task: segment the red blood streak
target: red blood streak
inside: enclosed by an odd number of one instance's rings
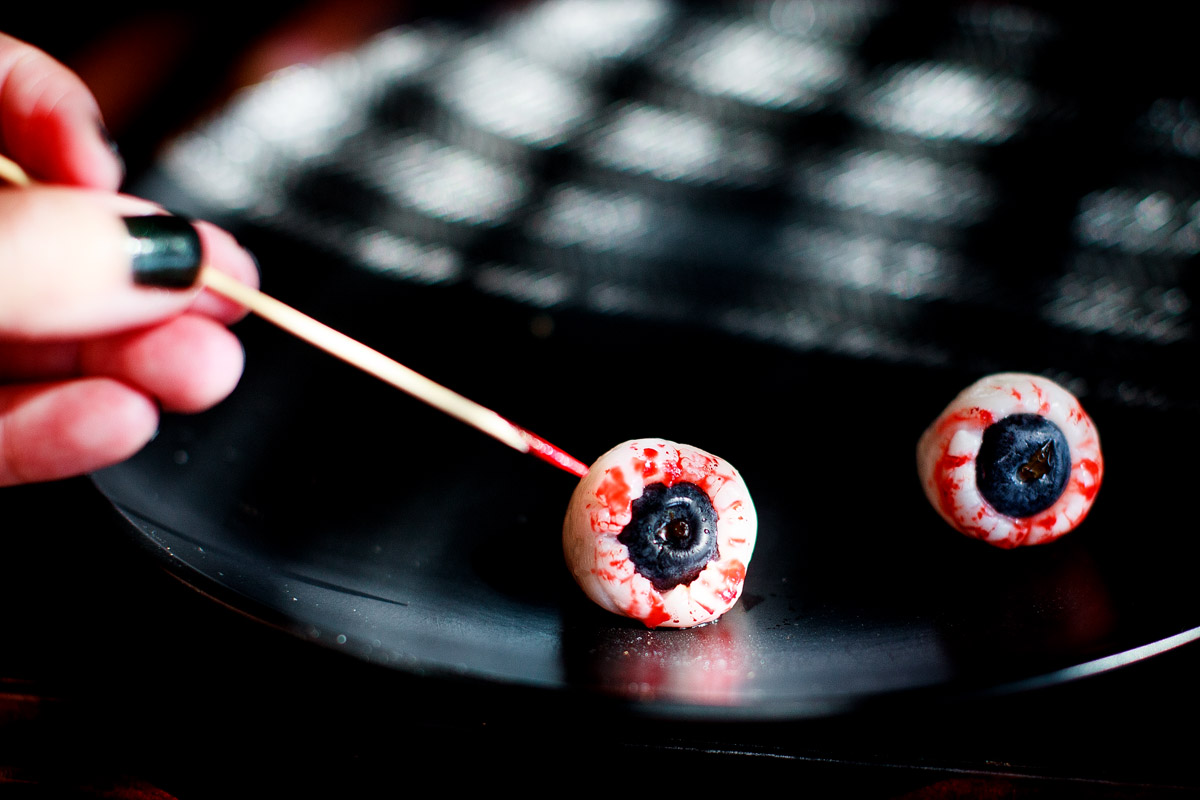
[[[673,462],[669,462],[665,461],[659,464],[664,476],[662,482],[666,487],[671,487],[680,481],[683,473],[682,457],[681,455]]]
[[[1093,500],[1098,490],[1100,482],[1101,468],[1099,463],[1090,459],[1081,459],[1080,463],[1080,467],[1089,473],[1093,477],[1090,485],[1083,485],[1081,481],[1076,481],[1081,494],[1089,501]]]
[[[943,433],[952,428],[958,427],[961,422],[974,423],[974,427],[985,428],[994,423],[994,416],[991,411],[977,407],[970,407],[956,412],[939,421],[936,431]]]
[[[540,437],[526,430],[518,428],[518,430],[529,446],[529,452],[539,458],[570,473],[582,478],[588,471],[587,466],[562,450],[556,447]]]
[[[946,453],[938,462],[938,469],[945,471],[956,469],[972,461],[973,457],[969,455],[956,455],[952,456]]]
[[[1012,549],[1021,545],[1028,537],[1031,531],[1031,523],[1027,520],[1023,520],[1015,528],[1012,534],[1007,538],[996,543],[1001,549]]]
[[[643,450],[644,459],[641,463],[641,472],[644,480],[649,480],[659,467],[654,460],[657,455],[657,451],[650,449]],[[637,464],[638,460],[635,458],[633,463]]]
[[[959,482],[953,479],[950,474],[954,470],[972,461],[974,457],[966,455],[952,455],[945,453],[937,462],[934,472],[941,507],[946,514],[952,517],[956,517],[957,504],[955,500],[955,495],[959,488]]]
[[[595,495],[613,515],[619,515],[623,510],[631,505],[630,488],[624,477],[622,470],[617,466],[608,471],[605,479],[595,491]]]
[[[721,574],[725,581],[725,585],[718,595],[727,603],[731,603],[737,599],[740,585],[744,582],[746,571],[744,565],[738,561],[732,561],[721,569]]]
[[[655,628],[671,619],[671,615],[666,612],[662,601],[659,597],[654,597],[652,606],[650,611],[643,620],[644,624],[649,628]]]

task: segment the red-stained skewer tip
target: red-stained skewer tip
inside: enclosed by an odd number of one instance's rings
[[[587,466],[564,451],[536,435],[524,429],[518,429],[529,446],[529,452],[537,457],[574,475],[581,478],[587,474],[588,470]]]

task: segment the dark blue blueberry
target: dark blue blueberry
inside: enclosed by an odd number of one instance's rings
[[[1004,418],[985,429],[976,462],[976,483],[982,495],[992,507],[1001,513],[1016,518],[1029,517],[1050,507],[1064,492],[1071,473],[1071,456],[1066,439],[1059,427],[1045,417],[1035,414],[1015,414]]]
[[[695,484],[684,482],[668,487],[661,483],[646,485],[641,496],[632,502],[632,518],[617,539],[628,548],[631,560],[639,573],[648,579],[658,591],[667,591],[680,584],[689,585],[711,560],[718,558],[717,535],[717,514],[707,494]]]

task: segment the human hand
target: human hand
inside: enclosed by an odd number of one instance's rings
[[[229,302],[195,288],[167,289],[137,285],[131,247],[135,240],[123,218],[163,214],[162,209],[146,201],[113,193],[122,177],[122,166],[103,136],[97,107],[88,90],[69,70],[33,48],[0,34],[0,149],[39,180],[57,184],[24,189],[0,188],[0,486],[52,479],[88,472],[127,458],[143,446],[157,429],[159,411],[197,412],[214,405],[231,392],[242,372],[243,352],[236,338],[224,327],[243,313]],[[255,262],[225,231],[199,222],[194,227],[207,264],[251,285],[258,284]]]

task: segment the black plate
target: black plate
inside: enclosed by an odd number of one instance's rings
[[[1102,433],[1109,470],[1095,508],[1080,530],[1049,546],[1003,552],[955,534],[929,508],[915,478],[913,443],[961,383],[956,373],[795,353],[695,330],[560,314],[550,337],[532,335],[529,311],[460,291],[392,288],[343,281],[334,301],[318,285],[289,299],[517,420],[587,461],[626,437],[663,436],[711,449],[741,468],[760,510],[760,539],[741,602],[716,624],[695,630],[649,630],[593,608],[567,575],[559,545],[561,518],[576,479],[512,451],[260,322],[242,323],[249,371],[233,398],[206,416],[167,418],[157,439],[132,461],[98,474],[94,480],[170,570],[233,607],[320,644],[409,672],[459,674],[476,680],[613,694],[657,713],[773,718],[817,715],[923,690],[978,691],[1056,681],[1126,662],[1200,635],[1200,608],[1189,588],[1196,547],[1184,521],[1197,435],[1194,417],[1100,405],[1089,408]],[[378,304],[401,308],[420,302],[421,315],[369,313]],[[674,377],[659,379],[663,365],[674,365]]]
[[[627,438],[666,437],[720,454],[743,472],[760,511],[760,539],[741,602],[715,625],[687,631],[648,631],[591,607],[563,568],[558,535],[574,478],[514,452],[257,321],[244,324],[248,376],[231,400],[203,417],[170,419],[145,453],[95,479],[145,542],[186,580],[236,608],[316,642],[407,671],[618,696],[654,713],[770,718],[811,716],[908,696],[1025,687],[1104,669],[1200,635],[1200,603],[1190,589],[1197,555],[1190,504],[1197,448],[1196,309],[1196,108],[1182,25],[1056,10],[818,4],[813,18],[770,3],[621,5],[540,2],[494,17],[416,21],[328,65],[290,72],[241,98],[174,146],[139,193],[232,227],[258,253],[268,291],[548,438],[586,462]],[[1079,531],[1050,546],[1002,552],[955,534],[930,509],[914,475],[916,437],[960,389],[989,371],[1046,373],[1076,389],[1100,429],[1108,470],[1095,507]]]

